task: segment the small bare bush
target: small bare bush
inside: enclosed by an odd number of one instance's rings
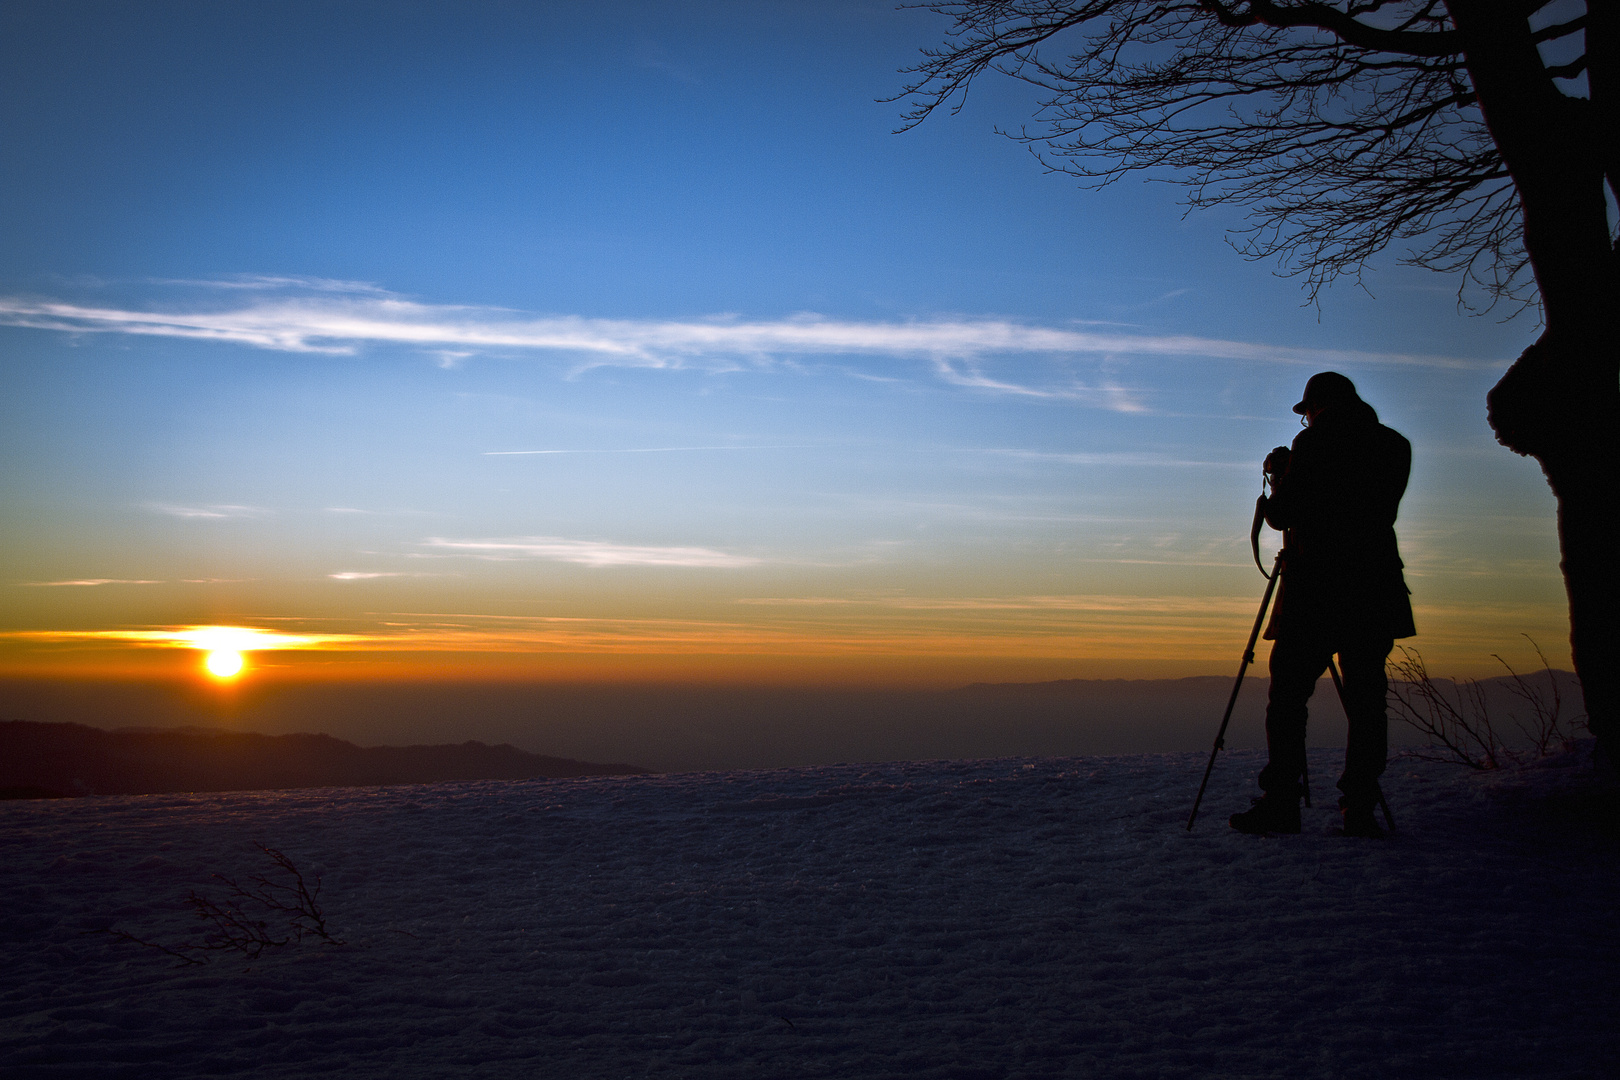
[[[218,873],[211,876],[225,885],[229,894],[218,902],[194,890],[188,893],[187,902],[198,919],[208,924],[201,940],[168,945],[152,942],[113,927],[105,931],[120,940],[154,949],[188,964],[204,965],[209,954],[225,951],[239,952],[249,960],[257,959],[266,949],[282,947],[312,937],[332,945],[346,944],[331,933],[319,900],[321,885],[318,875],[312,888],[290,858],[278,850],[258,845],[281,873],[282,880],[273,880],[267,874],[253,875],[242,882]]]
[[[1494,717],[1486,687],[1480,680],[1438,681],[1429,674],[1418,650],[1398,646],[1400,658],[1390,657],[1390,706],[1395,717],[1421,732],[1429,739],[1427,748],[1410,753],[1415,757],[1464,765],[1475,770],[1490,770],[1569,749],[1574,743],[1576,728],[1582,721],[1566,718],[1557,679],[1540,647],[1526,636],[1541,661],[1546,687],[1514,670],[1500,655],[1492,655],[1509,674],[1508,690],[1529,711],[1525,717],[1511,711],[1506,718],[1518,735],[1510,743]]]

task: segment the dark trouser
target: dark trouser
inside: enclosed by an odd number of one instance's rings
[[[1259,777],[1259,785],[1269,796],[1296,800],[1301,794],[1305,763],[1307,703],[1334,650],[1326,642],[1297,637],[1282,637],[1274,643],[1270,657],[1271,683],[1266,718],[1269,761]],[[1378,778],[1384,772],[1387,754],[1387,678],[1384,664],[1394,645],[1391,638],[1357,640],[1338,649],[1349,723],[1345,767],[1338,783],[1347,807],[1370,809],[1378,798]]]

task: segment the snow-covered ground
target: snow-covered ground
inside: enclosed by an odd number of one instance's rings
[[[921,762],[738,773],[26,802],[0,805],[0,1074],[10,1078],[74,1076],[453,1077],[1472,1077],[1617,1075],[1620,939],[1616,846],[1544,794],[1568,768],[1482,778],[1445,766],[1397,759],[1385,781],[1401,832],[1383,842],[1329,836],[1336,753],[1312,753],[1319,798],[1301,837],[1258,839],[1232,833],[1224,817],[1246,806],[1259,755],[1223,754],[1195,832],[1183,828],[1205,755]],[[101,932],[110,925],[167,945],[202,939],[186,893],[225,899],[214,871],[240,878],[272,869],[260,842],[324,877],[323,905],[342,947],[306,940],[249,962],[233,953],[193,967]]]

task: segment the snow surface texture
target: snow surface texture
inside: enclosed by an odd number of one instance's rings
[[[1613,841],[1573,832],[1534,810],[1554,768],[1484,779],[1438,764],[1395,760],[1385,783],[1401,832],[1385,842],[1331,836],[1335,752],[1313,753],[1318,800],[1298,838],[1238,836],[1224,818],[1247,804],[1259,754],[1223,754],[1195,832],[1183,827],[1206,755],[893,763],[776,771],[49,801],[0,805],[0,1074],[12,1078],[75,1076],[436,1077],[1477,1077],[1614,1075],[1620,950]],[[201,938],[186,892],[224,898],[213,871],[240,878],[273,869],[257,843],[280,849],[325,885],[322,902],[341,947],[305,940],[249,962],[234,952],[193,967],[103,933],[109,925],[167,944]]]

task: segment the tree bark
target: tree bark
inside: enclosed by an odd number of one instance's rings
[[[1537,459],[1557,500],[1561,563],[1569,606],[1571,655],[1582,686],[1588,722],[1610,769],[1620,768],[1620,616],[1620,575],[1616,568],[1616,539],[1620,534],[1620,391],[1617,387],[1614,335],[1584,342],[1554,339],[1548,334],[1525,352],[1488,395],[1489,418],[1498,438],[1508,448]],[[1608,379],[1574,378],[1570,376],[1600,374],[1608,367]],[[1597,360],[1607,354],[1607,365]]]
[[[1546,331],[1505,374],[1487,398],[1489,421],[1503,446],[1537,459],[1557,499],[1561,562],[1569,604],[1572,656],[1583,690],[1588,722],[1611,769],[1620,765],[1620,581],[1614,566],[1620,514],[1620,376],[1620,278],[1604,200],[1607,164],[1614,151],[1604,138],[1609,70],[1591,73],[1604,101],[1584,101],[1559,92],[1538,54],[1522,5],[1511,0],[1450,0],[1448,5],[1465,42],[1465,59],[1487,123],[1517,187],[1525,226],[1525,244],[1540,291]],[[1601,47],[1589,53],[1589,63],[1607,50]]]

